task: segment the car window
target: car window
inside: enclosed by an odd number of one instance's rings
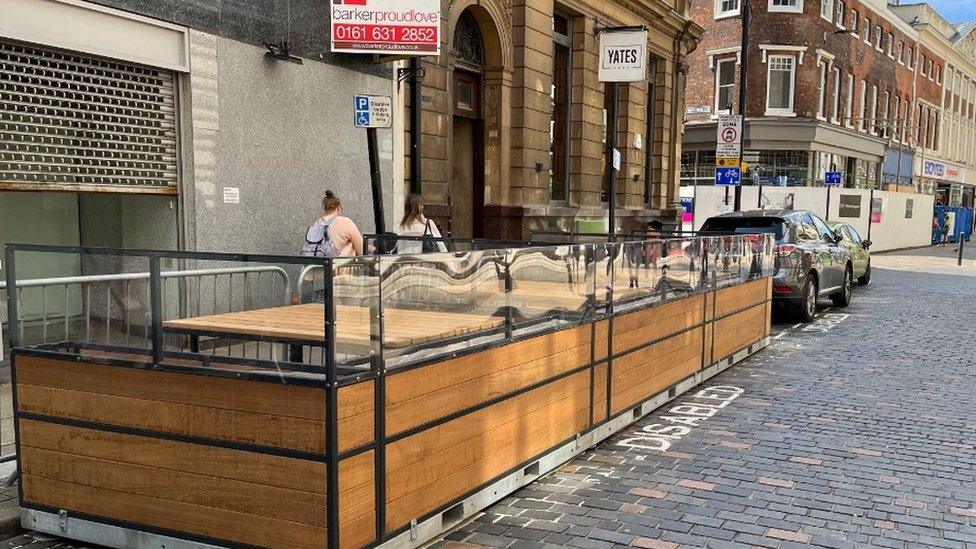
[[[706,220],[699,231],[705,234],[718,233],[754,234],[769,233],[774,233],[778,241],[782,242],[784,235],[783,219],[771,217],[713,217]]]
[[[862,240],[859,234],[854,227],[850,226],[846,226],[848,236],[853,243],[859,244]]]
[[[820,235],[812,219],[809,215],[803,215],[798,220],[796,232],[798,241],[807,242],[816,242],[820,241]]]
[[[815,216],[811,216],[811,217],[816,228],[822,241],[826,243],[835,243],[835,238],[832,232],[826,225],[822,220]]]

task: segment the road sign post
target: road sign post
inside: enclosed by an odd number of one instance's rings
[[[741,191],[737,189],[741,185],[742,167],[742,115],[723,115],[718,118],[716,141],[716,163],[715,184],[719,186],[736,187],[734,209],[738,212],[741,208]]]
[[[392,124],[392,100],[389,96],[356,95],[354,99],[354,127],[366,129],[368,154],[374,213],[374,228],[377,235],[383,235],[386,231],[379,154],[377,128],[390,128]]]

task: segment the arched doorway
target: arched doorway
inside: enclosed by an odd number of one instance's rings
[[[461,238],[484,236],[485,171],[484,86],[485,47],[479,24],[469,8],[462,12],[456,23],[453,38],[452,104],[451,177],[448,194],[451,208],[451,222],[453,236]]]

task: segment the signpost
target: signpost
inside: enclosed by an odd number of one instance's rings
[[[825,186],[827,187],[826,196],[826,201],[825,220],[829,220],[830,210],[831,187],[836,186],[841,186],[843,183],[843,173],[841,172],[831,171],[833,172],[826,172],[825,177]]]
[[[600,39],[600,60],[598,76],[600,82],[609,83],[610,107],[607,113],[606,165],[605,176],[608,180],[608,220],[610,241],[616,241],[616,234],[617,174],[620,168],[620,154],[617,144],[619,109],[619,83],[642,82],[646,80],[648,57],[647,53],[648,31],[645,26],[627,27],[597,28]]]
[[[392,98],[387,96],[357,95],[354,98],[354,124],[356,128],[364,128],[367,132],[368,153],[374,212],[374,227],[377,235],[382,235],[386,232],[385,227],[385,219],[382,195],[382,179],[380,170],[377,128],[390,128],[392,124]]]
[[[441,0],[332,0],[331,11],[331,52],[406,55],[440,55]]]
[[[740,115],[723,115],[718,118],[716,142],[716,163],[715,184],[726,187],[725,196],[725,205],[728,207],[729,187],[736,187],[734,209],[737,212],[741,207],[741,192],[739,188],[741,184],[742,128],[744,118]]]

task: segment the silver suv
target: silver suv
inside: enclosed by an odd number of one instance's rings
[[[773,302],[796,312],[806,322],[813,320],[818,299],[829,296],[836,306],[844,307],[850,304],[854,277],[853,261],[849,251],[840,243],[837,237],[817,215],[807,211],[783,210],[759,210],[726,214],[708,218],[699,230],[704,234],[728,234],[775,233],[777,240],[775,251],[775,264],[776,272],[773,283]]]

